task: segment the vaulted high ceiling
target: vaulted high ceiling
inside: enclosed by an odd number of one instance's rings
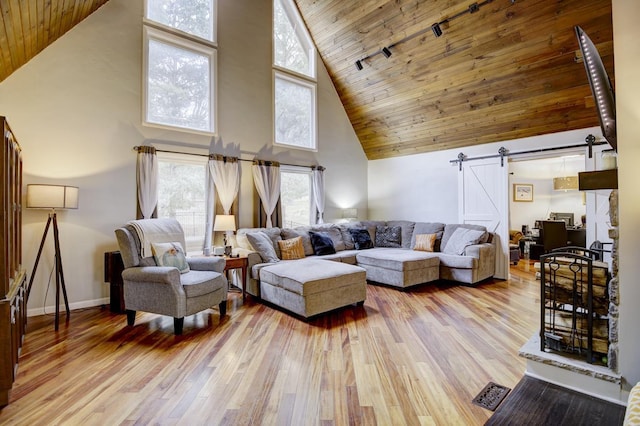
[[[462,13],[470,8],[471,0],[295,0],[316,44],[368,158],[377,159],[526,137],[599,125],[573,28],[579,24],[596,44],[611,78],[614,74],[611,7],[610,0],[487,0],[474,3],[480,6],[474,13]],[[109,0],[0,0],[0,82]],[[443,34],[436,39],[430,25],[459,15],[441,26]],[[355,61],[376,54],[362,61],[363,70],[356,70]],[[389,47],[390,58],[377,53],[383,47]]]
[[[443,34],[436,39],[430,26],[467,10],[473,0],[379,0],[357,1],[333,0],[295,0],[303,16],[368,158],[376,159],[513,139],[600,125],[597,116],[574,31],[575,24],[581,26],[597,46],[611,78],[613,78],[613,32],[610,0],[500,0],[478,1],[478,11],[465,13],[441,26]],[[356,70],[355,61],[389,46],[391,57],[378,54],[362,62],[363,70]],[[392,46],[408,36],[408,41]]]

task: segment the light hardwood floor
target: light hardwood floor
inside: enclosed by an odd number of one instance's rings
[[[241,293],[230,292],[228,315],[220,322],[218,311],[212,309],[185,319],[184,336],[173,336],[173,319],[139,312],[135,327],[126,327],[126,316],[110,313],[107,307],[72,311],[69,324],[62,323],[58,333],[54,333],[52,316],[31,317],[10,404],[0,411],[0,424],[38,425],[63,424],[101,425],[138,424],[227,424],[304,425],[391,424],[482,425],[493,413],[471,403],[473,397],[490,381],[513,388],[523,376],[525,361],[517,355],[519,349],[538,329],[539,287],[525,267],[513,268],[510,281],[492,281],[473,287],[445,284],[428,284],[406,291],[369,284],[365,305],[345,308],[305,322],[248,297],[243,306]]]

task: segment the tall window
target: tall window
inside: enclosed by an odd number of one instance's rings
[[[313,206],[311,172],[307,169],[281,166],[281,204],[283,216],[283,227],[294,227],[312,224],[312,212]]]
[[[145,0],[145,9],[143,75],[144,123],[150,125],[183,129],[213,134],[216,130],[216,55],[215,32],[215,0]]]
[[[316,55],[315,47],[292,0],[274,0],[273,19],[274,59],[273,57],[274,77],[274,142],[279,145],[283,145],[312,150],[317,150],[316,65],[315,59]]]
[[[205,169],[207,165],[205,157],[200,157],[176,154],[158,153],[158,217],[171,217],[179,221],[185,233],[186,252],[202,252],[205,233],[205,198],[206,176]]]

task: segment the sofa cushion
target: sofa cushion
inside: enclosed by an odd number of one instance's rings
[[[445,224],[441,223],[433,222],[435,223],[427,222],[416,222],[414,228],[410,246],[411,249],[415,248],[415,236],[419,234],[436,234],[436,240],[434,244],[434,251],[436,252],[440,251],[441,241],[445,227]]]
[[[277,242],[279,246],[282,260],[290,260],[301,259],[305,257],[305,253],[302,242],[302,237],[299,236],[291,239],[281,240]]]
[[[376,238],[376,227],[379,226],[385,226],[387,222],[383,221],[361,221],[356,227],[354,223],[354,227],[363,228],[367,229],[370,235],[372,241],[375,242]]]
[[[356,256],[359,265],[367,265],[399,271],[404,271],[427,268],[439,265],[439,259],[435,254],[399,248],[375,248],[375,249],[358,252]]]
[[[246,234],[252,232],[264,232],[271,239],[275,249],[278,257],[280,256],[279,249],[277,242],[278,240],[282,239],[281,233],[281,229],[277,227],[273,227],[271,228],[241,228],[237,230],[236,235],[236,241],[239,247],[250,250],[255,251],[246,237]]]
[[[451,236],[452,236],[456,229],[461,228],[476,230],[485,231],[486,233],[486,227],[481,225],[469,224],[448,224],[444,226],[444,231],[442,237],[441,243],[441,247],[443,250]],[[487,233],[484,238],[479,242],[487,242],[490,237],[489,233]]]
[[[189,298],[201,296],[218,290],[226,285],[226,280],[222,279],[222,274],[211,271],[202,271],[192,270],[188,272],[180,275],[180,282],[183,287],[186,297]]]
[[[314,252],[317,255],[322,255],[335,254],[336,252],[331,238],[328,233],[324,232],[319,232],[309,231],[309,233]]]
[[[260,231],[256,232],[249,232],[245,234],[254,251],[258,252],[260,256],[264,262],[277,262],[280,260],[276,252],[272,239],[264,232]]]
[[[401,244],[402,248],[411,248],[411,243],[413,232],[414,232],[415,222],[403,220],[393,220],[387,222],[387,226],[400,226],[402,230],[401,233]]]
[[[339,230],[340,229],[343,241],[345,246],[345,250],[351,250],[355,249],[355,245],[351,234],[349,230],[353,227],[351,224],[347,225],[345,224],[338,225]]]
[[[362,228],[350,228],[349,232],[352,237],[354,244],[354,249],[359,250],[369,249],[373,248],[373,243],[369,233],[366,229]]]
[[[415,243],[414,250],[421,251],[430,252],[434,252],[435,242],[436,242],[437,234],[417,234],[415,239]]]
[[[314,253],[313,248],[311,244],[309,233],[310,227],[306,226],[301,226],[293,229],[287,228],[283,228],[281,231],[282,238],[286,240],[291,239],[297,237],[301,237],[301,240],[304,251],[305,256],[313,255]]]
[[[181,275],[190,271],[189,265],[187,262],[184,250],[182,246],[179,242],[170,242],[166,243],[151,243],[151,250],[157,266],[172,266],[177,268],[180,271]]]
[[[463,255],[466,247],[477,244],[486,237],[486,231],[458,227],[452,234],[447,241],[442,250],[443,253],[450,254]]]
[[[443,253],[436,253],[436,254],[440,260],[440,266],[451,268],[462,269],[474,269],[478,267],[478,259],[474,257],[470,256],[465,256],[455,255]]]
[[[376,231],[375,246],[378,247],[401,248],[401,230],[402,230],[400,226],[380,226],[380,225],[376,227]]]
[[[341,251],[345,249],[345,245],[340,228],[334,224],[327,224],[323,225],[316,225],[311,227],[311,231],[316,232],[322,232],[327,234],[331,238],[333,247],[334,247],[335,251]]]

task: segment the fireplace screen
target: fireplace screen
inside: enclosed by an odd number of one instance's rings
[[[590,250],[562,248],[540,257],[541,299],[541,350],[548,350],[578,354],[585,357],[587,362],[607,365],[609,326],[608,311],[609,307],[608,292],[609,273],[607,264],[594,260],[598,255]]]

